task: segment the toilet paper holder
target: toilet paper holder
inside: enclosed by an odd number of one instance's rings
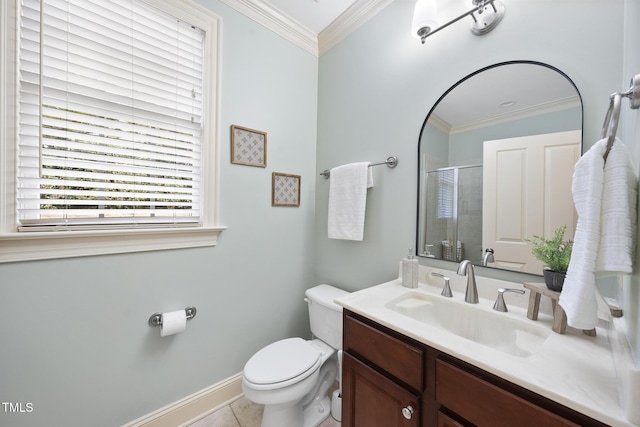
[[[149,319],[148,324],[153,327],[162,325],[162,313],[156,311]],[[197,311],[195,306],[190,306],[185,308],[186,319],[189,320],[195,317]]]

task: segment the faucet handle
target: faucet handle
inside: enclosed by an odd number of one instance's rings
[[[508,310],[503,296],[505,292],[512,292],[522,294],[526,292],[520,289],[506,288],[498,288],[498,296],[494,304],[493,309],[497,311],[503,312],[507,312]]]
[[[444,286],[442,290],[441,295],[445,297],[453,297],[452,292],[450,286],[450,278],[442,274],[436,272],[432,272],[431,275],[434,276],[440,277],[444,279]]]

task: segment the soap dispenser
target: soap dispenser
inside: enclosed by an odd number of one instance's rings
[[[402,286],[409,288],[418,288],[418,260],[414,257],[412,249],[410,247],[408,257],[402,260]]]

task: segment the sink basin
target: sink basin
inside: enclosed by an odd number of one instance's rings
[[[445,298],[440,296],[425,294],[417,292],[408,292],[386,303],[385,307],[393,311],[435,328],[449,332],[457,336],[517,357],[529,357],[543,344],[550,334],[550,330],[539,325],[509,317],[503,313],[488,311],[478,306]]]

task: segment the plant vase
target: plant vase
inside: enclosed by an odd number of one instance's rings
[[[548,269],[544,269],[543,273],[546,286],[552,291],[561,292],[566,275],[566,273],[561,273],[553,271]]]

